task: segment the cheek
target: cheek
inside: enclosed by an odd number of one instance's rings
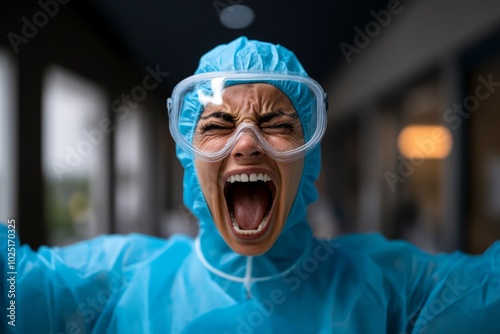
[[[297,193],[302,176],[303,164],[296,163],[286,169],[285,180],[289,180],[286,183],[286,195],[289,199],[289,204],[291,208],[291,204],[292,205]]]
[[[295,184],[297,190],[298,188],[302,178],[303,170],[303,164],[301,164],[298,166],[297,167],[293,177],[295,181]]]
[[[217,136],[199,136],[195,137],[193,143],[196,148],[202,151],[207,152],[216,152],[222,149],[228,141],[230,137],[229,135],[221,135]]]
[[[286,151],[288,151],[296,148],[302,145],[303,144],[303,140],[299,138],[292,137],[278,136],[273,136],[267,135],[266,137],[265,135],[265,140],[274,148],[281,152]]]
[[[282,203],[284,212],[287,216],[289,214],[292,206],[296,197],[298,189],[302,175],[303,164],[299,162],[295,162],[293,163],[280,166],[280,171],[283,183],[282,188]]]
[[[215,163],[208,163],[199,161],[195,163],[198,177],[203,194],[205,198],[208,203],[212,203],[213,201],[218,199],[218,184],[217,182],[218,178],[219,164]]]
[[[293,163],[292,163],[288,166],[284,168],[286,175],[287,180],[291,181],[289,182],[290,186],[294,185],[298,185],[302,176],[303,164],[301,163],[295,162]]]

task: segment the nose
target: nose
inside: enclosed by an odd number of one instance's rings
[[[264,150],[253,136],[249,134],[244,134],[238,141],[232,151],[232,155],[235,159],[240,160],[249,160],[259,158],[264,155]]]

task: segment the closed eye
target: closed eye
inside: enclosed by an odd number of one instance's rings
[[[221,111],[216,111],[206,115],[200,117],[200,121],[198,129],[202,133],[218,131],[232,131],[236,125],[235,118],[231,115],[225,112]]]
[[[207,131],[226,130],[233,130],[234,128],[234,124],[223,124],[212,122],[208,122],[208,123],[201,125],[200,129],[202,133],[209,132]]]
[[[272,111],[274,112],[265,113],[259,117],[259,125],[261,129],[268,132],[271,131],[274,133],[289,133],[294,130],[301,129],[301,126],[296,113],[286,113],[282,111]]]
[[[261,125],[261,128],[264,129],[289,129],[291,130],[295,128],[296,126],[297,125],[292,122],[277,122],[279,123],[269,124],[269,123]]]
[[[269,122],[273,120],[287,118],[290,120],[297,120],[298,118],[296,113],[294,112],[289,114],[282,111],[272,111],[274,112],[269,112],[259,116],[259,122],[260,124]]]

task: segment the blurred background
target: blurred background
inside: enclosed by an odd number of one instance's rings
[[[173,233],[197,234],[196,220],[182,203],[182,170],[175,156],[175,147],[169,133],[165,101],[176,83],[194,72],[200,56],[217,45],[241,36],[282,44],[296,53],[310,75],[322,84],[329,95],[328,130],[323,142],[323,170],[317,185],[322,198],[310,208],[310,222],[317,236],[330,237],[347,233],[379,231],[391,239],[405,239],[430,252],[461,250],[478,254],[500,237],[500,2],[495,0],[373,1],[364,0],[327,2],[227,0],[154,1],[74,0],[0,1],[0,221],[14,218],[21,240],[35,248],[44,245],[64,245],[105,233],[144,233],[166,238]]]

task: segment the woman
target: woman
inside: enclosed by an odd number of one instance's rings
[[[459,253],[431,256],[404,242],[390,242],[378,235],[351,235],[328,241],[315,240],[306,219],[307,206],[318,198],[314,183],[319,175],[320,157],[319,142],[325,130],[326,98],[320,86],[309,78],[294,54],[282,47],[242,37],[226,45],[219,46],[202,57],[196,74],[177,85],[168,103],[171,132],[177,144],[177,155],[184,168],[184,202],[199,219],[200,231],[195,240],[180,235],[164,240],[143,236],[105,236],[64,248],[41,248],[36,254],[24,246],[18,253],[17,302],[17,328],[22,333],[277,333],[500,333],[500,244],[496,243],[482,256],[470,256]]]

